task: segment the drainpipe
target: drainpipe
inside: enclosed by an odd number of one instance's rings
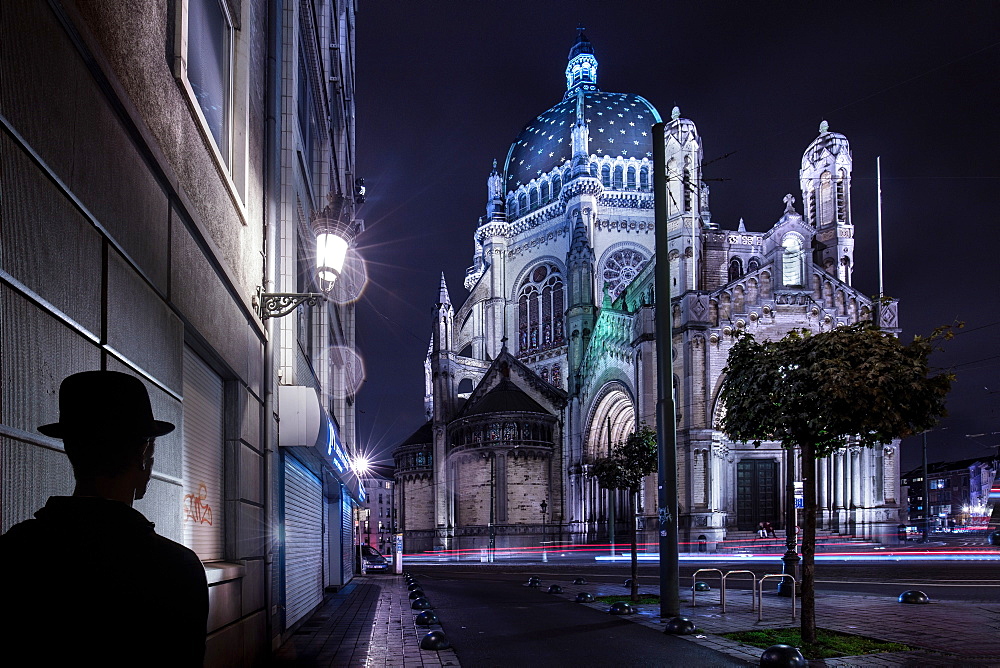
[[[265,232],[263,241],[265,260],[262,292],[274,292],[274,279],[277,275],[278,225],[281,182],[280,171],[281,59],[281,32],[282,0],[267,0],[267,54],[265,144]],[[274,497],[271,477],[280,471],[274,461],[277,451],[273,436],[272,422],[274,418],[274,342],[276,331],[276,322],[274,318],[264,320],[266,330],[262,384],[264,399],[263,442],[264,492],[264,505],[270,531],[266,546],[265,564],[271,569],[265,593],[267,634],[272,640],[278,633],[273,625],[275,577],[280,585],[282,579],[281,560],[282,543],[278,543],[276,556],[272,538],[281,527],[274,522],[280,517],[277,508],[271,508],[277,501]]]

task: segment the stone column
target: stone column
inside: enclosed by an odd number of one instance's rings
[[[839,450],[833,454],[833,492],[834,510],[844,510],[844,450]]]
[[[823,458],[818,460],[817,465],[817,500],[819,520],[824,526],[828,523],[829,513],[829,458]]]
[[[859,448],[855,447],[850,450],[851,462],[850,470],[851,498],[850,508],[861,508],[863,504],[861,493],[861,480],[862,476],[861,469],[861,454]]]

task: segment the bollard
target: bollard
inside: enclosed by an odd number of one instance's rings
[[[581,577],[578,577],[573,580],[573,584],[576,585],[583,585],[587,584],[587,582],[585,578]]]
[[[411,605],[411,609],[416,610],[428,610],[434,608],[427,598],[420,597],[412,601]]]
[[[631,588],[633,584],[633,580],[630,578],[624,580],[624,587],[629,588]]]
[[[698,581],[694,583],[694,590],[698,592],[704,592],[711,591],[711,587],[706,582],[702,581]]]
[[[417,589],[409,592],[409,600],[415,600],[419,598],[426,597],[425,593],[421,589]]]
[[[563,592],[562,587],[557,584],[553,584],[548,587],[548,593],[553,594],[558,594]]]
[[[908,590],[903,592],[899,595],[898,602],[910,604],[924,604],[929,603],[929,598],[926,593],[919,590]]]
[[[415,582],[412,583],[407,585],[409,586],[407,587],[409,591],[413,591],[421,589],[421,586]]]
[[[532,576],[528,578],[527,586],[532,587],[536,587],[540,586],[541,582],[540,578]]]
[[[417,626],[430,626],[439,623],[439,618],[433,610],[425,610],[416,616],[414,620]]]
[[[450,648],[450,644],[443,631],[435,630],[426,634],[421,641],[420,648],[424,650],[438,651]]]
[[[669,634],[682,635],[686,635],[694,633],[696,629],[695,623],[690,619],[683,617],[674,617],[667,621],[664,632]]]
[[[624,601],[620,601],[612,604],[608,612],[613,615],[624,615],[633,614],[634,610],[630,604]]]
[[[576,602],[583,603],[588,603],[594,601],[594,596],[587,592],[579,592],[576,597]]]
[[[783,644],[776,644],[766,649],[761,656],[760,663],[761,668],[805,668],[810,664],[797,648]]]

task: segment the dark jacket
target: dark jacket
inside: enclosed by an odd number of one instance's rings
[[[5,607],[5,637],[0,645],[0,663],[11,665],[10,658],[33,657],[32,665],[169,666],[202,666],[208,609],[208,595],[204,567],[195,552],[155,533],[154,526],[140,512],[120,502],[91,497],[51,497],[34,518],[17,524],[0,538],[0,593]]]

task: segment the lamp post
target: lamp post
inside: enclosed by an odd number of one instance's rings
[[[548,505],[545,499],[543,499],[540,504],[542,530],[541,534],[542,554],[542,561],[547,563],[547,549],[545,540],[546,536],[546,531],[545,516]]]
[[[795,460],[793,448],[786,448],[784,453],[786,474],[785,517],[786,551],[782,558],[783,566],[783,574],[790,575],[798,583],[798,569],[800,558],[797,552],[797,529],[794,487],[794,468]],[[794,586],[784,578],[780,578],[777,587],[777,593],[782,596],[791,596]]]
[[[347,253],[355,239],[358,225],[354,220],[348,198],[330,192],[328,196],[328,204],[312,216],[312,228],[316,236],[316,278],[322,291],[321,293],[271,293],[261,292],[260,297],[260,311],[262,319],[285,317],[303,303],[312,306],[326,300],[343,271]]]

